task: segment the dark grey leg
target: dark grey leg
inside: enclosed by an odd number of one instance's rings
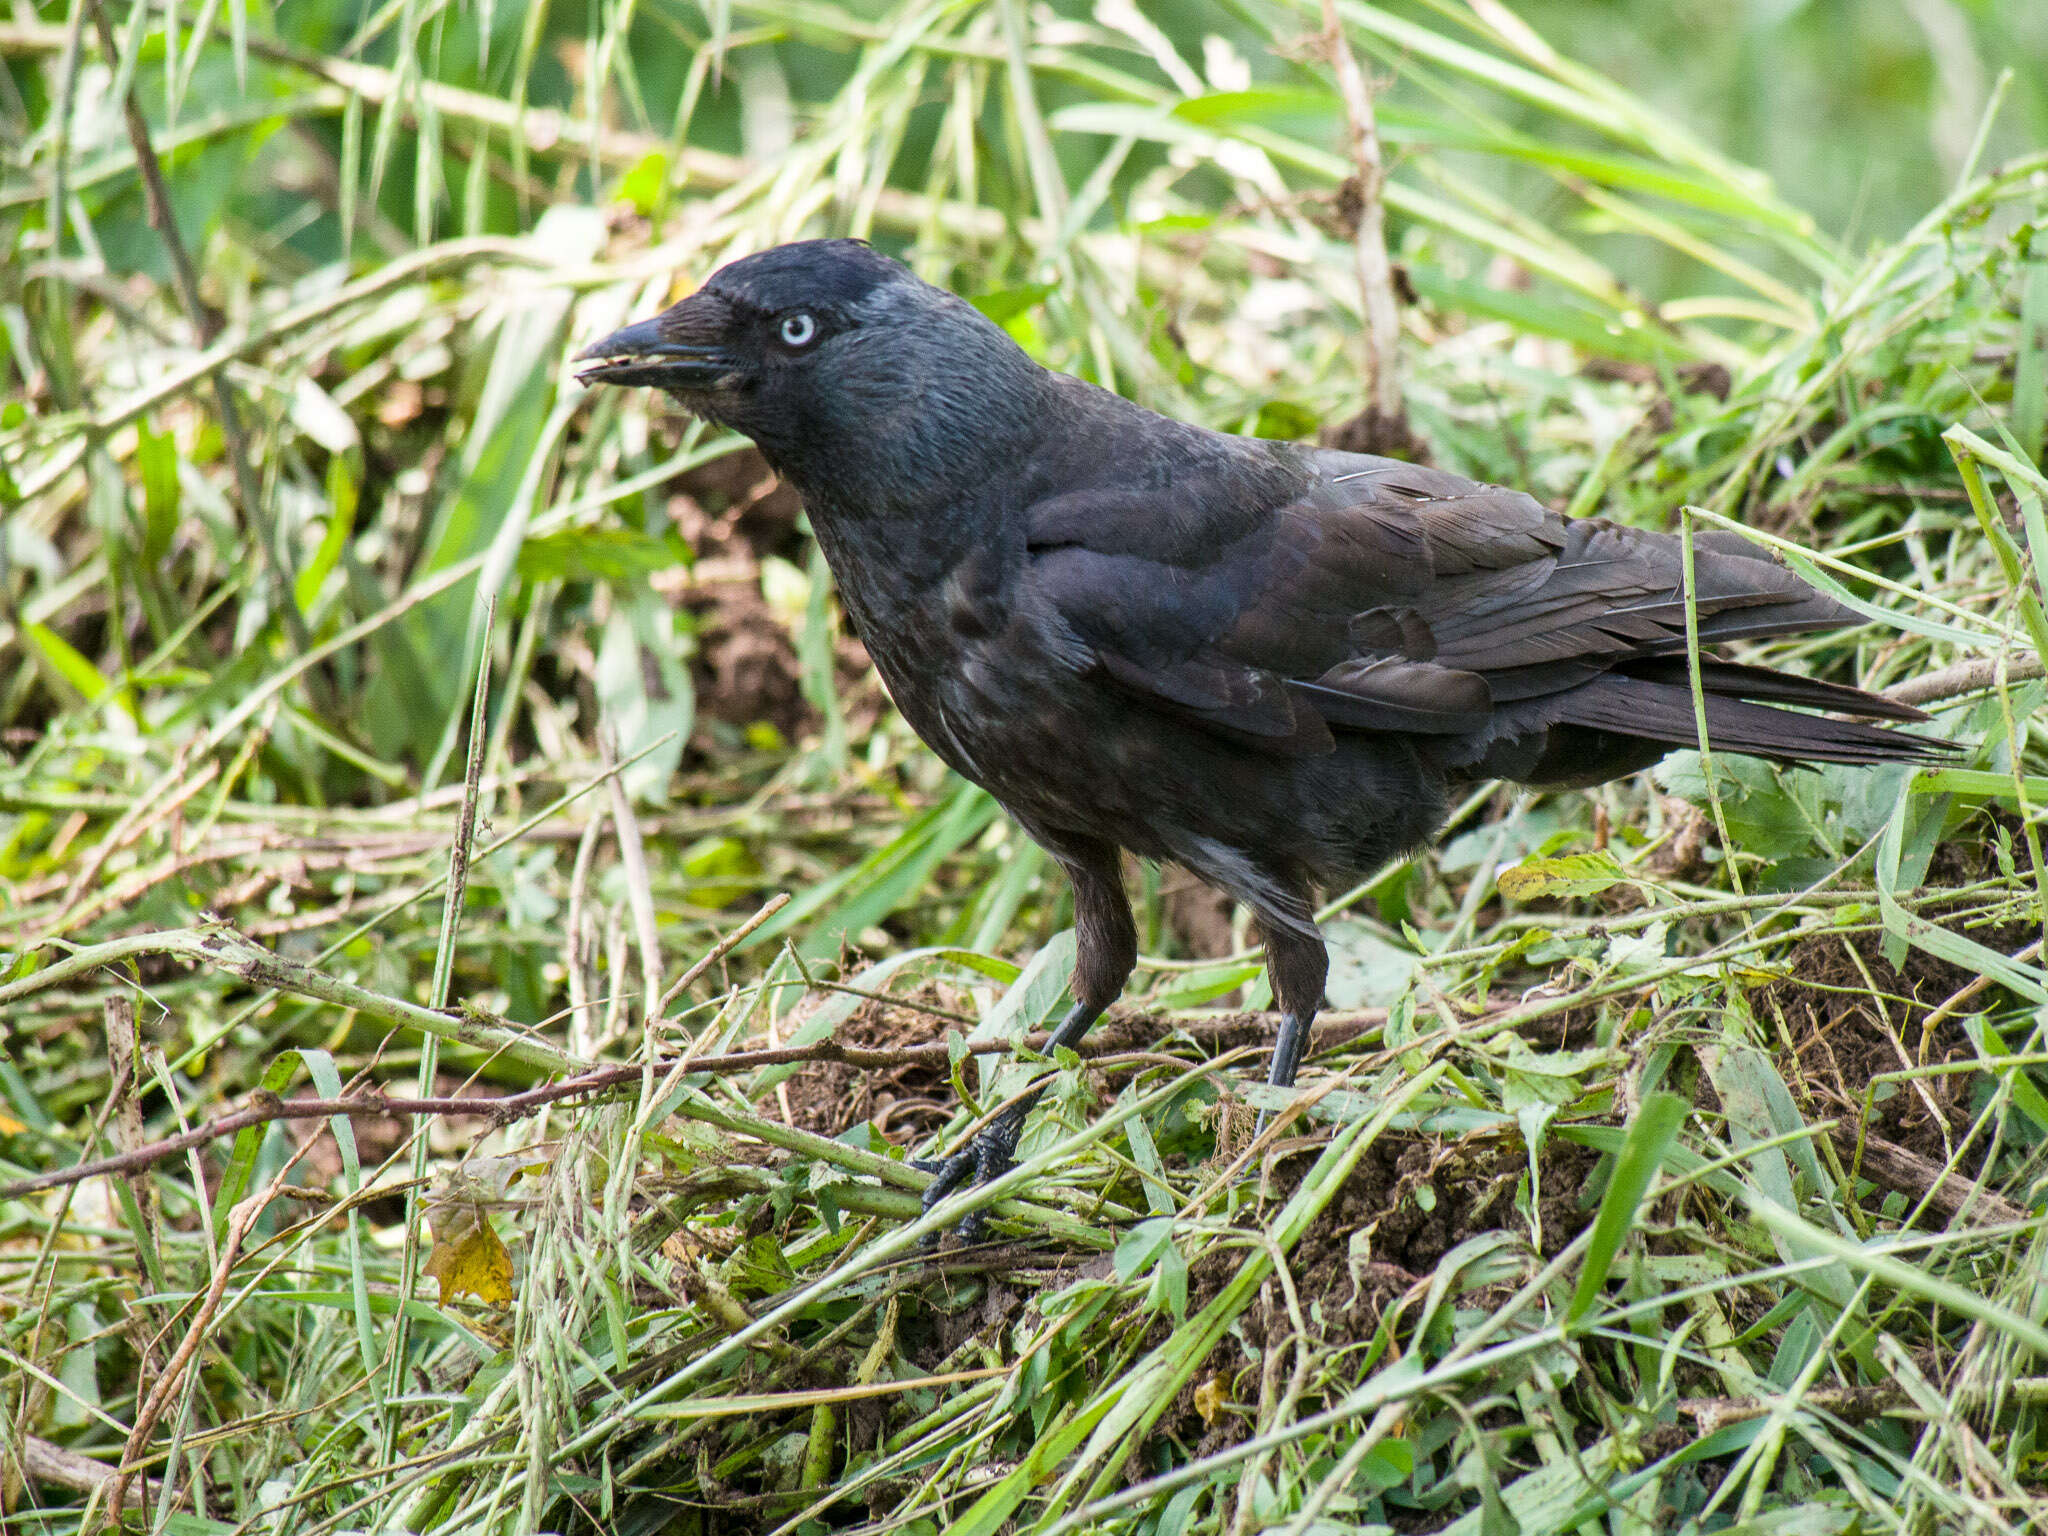
[[[1121,867],[1116,850],[1108,844],[1063,841],[1051,849],[1068,873],[1075,896],[1077,956],[1071,990],[1077,1000],[1048,1039],[1047,1052],[1076,1045],[1121,991],[1136,962],[1136,930],[1122,884]],[[964,1185],[986,1183],[1014,1166],[1014,1153],[1029,1113],[1046,1091],[1042,1084],[1009,1107],[980,1131],[968,1145],[945,1157],[914,1162],[913,1166],[937,1175],[921,1197],[926,1211]],[[978,1210],[963,1218],[958,1230],[964,1242],[981,1241],[987,1234],[986,1213]]]
[[[1283,1088],[1292,1086],[1308,1042],[1312,1020],[1306,1022],[1294,1012],[1282,1012],[1266,1084]]]
[[[942,1159],[914,1160],[912,1166],[937,1175],[922,1196],[922,1207],[928,1211],[961,1186],[989,1182],[1014,1166],[1014,1153],[1029,1114],[1050,1085],[1040,1085],[1027,1093],[986,1125],[965,1147]],[[1077,1003],[1063,1018],[1048,1040],[1047,1055],[1060,1046],[1074,1047],[1102,1011]],[[964,1218],[957,1229],[964,1241],[981,1241],[987,1231],[986,1211],[974,1211]]]
[[[1281,1017],[1267,1078],[1270,1087],[1292,1087],[1309,1042],[1313,1021],[1320,1007],[1328,968],[1327,950],[1304,905],[1299,916],[1257,914],[1257,926],[1266,945],[1268,973]],[[1262,1113],[1258,1125],[1262,1131],[1268,1117]]]

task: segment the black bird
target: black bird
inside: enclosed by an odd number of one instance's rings
[[[1633,772],[1698,739],[1687,659],[1681,542],[1673,536],[1554,514],[1529,495],[1398,461],[1227,435],[1163,417],[1098,387],[1041,367],[976,309],[857,240],[785,244],[729,264],[667,312],[609,335],[582,353],[582,382],[661,387],[694,414],[745,434],[801,495],[850,617],[903,716],[942,760],[992,793],[1071,878],[1078,942],[1071,1006],[1052,1039],[1072,1045],[1118,996],[1135,964],[1136,938],[1118,851],[1179,863],[1252,911],[1281,1016],[1268,1082],[1292,1084],[1325,983],[1328,959],[1310,905],[1316,887],[1345,887],[1432,837],[1459,785],[1490,779],[1579,788]],[[1927,763],[1946,745],[1777,705],[1912,722],[1921,712],[1856,689],[1703,656],[1700,675],[1710,745],[1782,762]],[[1859,618],[1735,536],[1695,538],[1696,625],[1701,646],[1852,625]],[[938,1165],[925,1204],[1009,1166],[1031,1095]]]

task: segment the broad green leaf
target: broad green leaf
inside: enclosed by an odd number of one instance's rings
[[[1174,1222],[1170,1216],[1153,1218],[1137,1223],[1120,1239],[1113,1255],[1114,1269],[1120,1278],[1128,1280],[1146,1272],[1158,1261],[1162,1253],[1172,1246]]]
[[[666,803],[668,783],[681,760],[694,719],[695,687],[684,659],[689,649],[677,633],[675,608],[645,589],[616,602],[599,643],[594,685],[607,723],[616,734],[616,750],[623,760],[669,735],[670,739],[624,770],[623,782],[636,799],[657,805]]]
[[[1006,992],[988,1012],[975,1034],[977,1038],[1015,1041],[1047,1021],[1067,989],[1075,962],[1076,936],[1073,929],[1064,929],[1047,942],[1030,960]]]
[[[329,574],[336,568],[352,534],[360,498],[360,485],[351,454],[335,454],[329,461],[327,484],[329,514],[321,542],[314,556],[300,572],[295,583],[294,599],[303,614],[310,615]]]
[[[670,175],[670,158],[664,150],[651,150],[624,173],[617,183],[615,198],[630,203],[643,217],[653,217],[664,198]]]
[[[599,581],[624,586],[658,571],[689,563],[689,551],[673,533],[661,537],[626,527],[603,526],[583,528],[568,528],[524,540],[518,551],[516,569],[524,580]]]
[[[1261,405],[1253,427],[1253,435],[1262,439],[1281,440],[1297,440],[1314,436],[1321,419],[1307,407],[1287,400],[1272,400]]]
[[[1034,308],[1057,291],[1057,285],[1050,283],[1035,283],[1017,287],[986,292],[974,296],[971,300],[975,308],[998,325],[1006,325]]]
[[[107,702],[132,724],[138,723],[133,704],[126,687],[116,691],[92,661],[57,633],[41,623],[26,620],[22,626],[24,635],[58,675],[81,694],[88,705]]]
[[[1496,878],[1501,894],[1515,901],[1592,895],[1631,878],[1612,854],[1602,849],[1590,852],[1526,860],[1520,864],[1500,871]]]
[[[1405,992],[1413,980],[1422,957],[1412,949],[1391,941],[1373,926],[1355,918],[1337,917],[1322,925],[1331,959],[1325,991],[1329,1007],[1343,1009],[1388,1005]]]

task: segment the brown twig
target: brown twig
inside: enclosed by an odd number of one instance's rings
[[[123,1454],[123,1461],[112,1487],[104,1517],[106,1529],[117,1527],[129,1487],[156,1425],[181,1386],[194,1359],[210,1334],[210,1325],[219,1308],[248,1235],[304,1152],[303,1147],[261,1192],[242,1201],[233,1208],[209,1286],[180,1345],[140,1406]]]
[[[524,1117],[556,1103],[641,1083],[646,1068],[633,1064],[600,1068],[527,1090],[500,1096],[394,1096],[372,1091],[331,1098],[283,1098],[259,1090],[244,1107],[172,1136],[117,1155],[85,1162],[0,1186],[0,1200],[13,1199],[44,1189],[68,1186],[99,1176],[131,1174],[251,1127],[279,1121],[315,1120],[339,1116],[462,1115],[487,1117],[500,1124]],[[834,1063],[871,1071],[912,1066],[943,1068],[949,1065],[951,1046],[945,1042],[872,1049],[829,1039],[806,1046],[736,1051],[706,1056],[688,1063],[690,1073],[729,1076],[785,1064]],[[1386,1010],[1375,1009],[1317,1021],[1313,1047],[1323,1050],[1381,1026]],[[1158,1021],[1162,1033],[1177,1029],[1199,1041],[1245,1030],[1244,1016],[1216,1020]],[[1131,1055],[1128,1041],[1100,1037],[1078,1045],[1084,1059]],[[998,1041],[976,1042],[976,1054],[1015,1052],[1020,1046]],[[1051,1037],[1043,1031],[1027,1036],[1020,1048],[1041,1050]],[[655,1062],[656,1071],[675,1063]]]
[[[1884,690],[1884,696],[1896,702],[1913,705],[1939,701],[1990,688],[1998,681],[2000,658],[1992,657],[1969,660],[1909,679]],[[2034,655],[2013,655],[2005,660],[2005,678],[2009,683],[2031,680],[2044,676],[2044,659]]]
[[[25,1436],[22,1442],[23,1471],[28,1482],[90,1493],[120,1478],[119,1470],[35,1436]],[[124,1497],[129,1510],[144,1510],[159,1498],[159,1485],[154,1479],[144,1479],[126,1486]],[[190,1508],[189,1497],[179,1492],[173,1496],[180,1508]]]
[[[287,843],[278,832],[266,830],[219,840],[189,853],[167,856],[152,864],[127,871],[69,913],[60,928],[48,923],[38,938],[23,937],[24,930],[0,929],[0,946],[36,948],[86,926],[110,912],[130,907],[159,885],[210,865],[245,861],[255,855],[287,852],[290,862],[281,869],[263,869],[213,893],[215,908],[226,912],[253,901],[274,882],[305,884],[314,870],[345,867],[364,877],[402,874],[392,861],[432,848],[439,840],[427,837],[406,838],[407,847],[394,844],[381,853],[370,847],[321,849],[306,841]],[[24,906],[66,880],[61,876],[16,888],[16,900]],[[339,914],[374,903],[366,898],[340,904],[335,910]],[[279,931],[277,923],[250,926],[248,934]],[[304,918],[296,918],[293,927],[305,927]]]
[[[452,958],[471,869],[481,790],[491,653],[491,638],[497,600],[495,592],[488,598],[482,623],[462,795],[449,851],[448,871],[444,883],[443,912],[430,1005],[438,1009],[447,1007],[453,973]]]
[[[564,935],[564,965],[571,1023],[569,1034],[573,1051],[593,1059],[602,1054],[603,1044],[593,1000],[597,994],[595,964],[597,940],[596,922],[588,906],[589,881],[605,819],[595,815],[588,820],[578,840],[572,870]]]
[[[789,903],[790,897],[786,892],[774,896],[746,921],[724,937],[685,971],[660,997],[656,1010],[656,1016],[664,1015],[672,1002],[696,980],[721,960],[764,923]]]
[[[1918,1413],[1908,1387],[1896,1380],[1875,1385],[1811,1389],[1798,1396],[1796,1406],[1828,1414],[1848,1422],[1859,1422],[1888,1413],[1910,1409]],[[1678,1399],[1675,1410],[1695,1420],[1702,1435],[1778,1411],[1784,1404],[1783,1399],[1766,1396],[1747,1397],[1715,1397]],[[2009,1401],[2030,1404],[2048,1401],[2048,1376],[2006,1376],[1999,1384],[1999,1393]],[[1929,1375],[1937,1374],[1928,1355],[1916,1354],[1916,1362],[1929,1368]],[[1966,1406],[1961,1396],[1949,1403],[1953,1409]]]
[[[914,998],[822,980],[814,976],[799,975],[779,982],[765,984],[771,987],[794,988],[849,996],[918,1015],[971,1031],[979,1025],[978,1019]]]
[[[1998,1224],[2015,1224],[2029,1219],[2030,1211],[1971,1178],[1873,1134],[1859,1138],[1856,1126],[1838,1123],[1831,1127],[1830,1135],[1845,1157],[1854,1159],[1852,1171],[1870,1179],[1875,1184],[1926,1203],[1927,1208],[1951,1223],[1967,1211],[1975,1221]]]
[[[622,775],[616,771],[618,751],[616,727],[608,722],[599,732],[600,755],[608,772],[606,783],[614,820],[616,843],[640,957],[644,1004],[643,1021],[648,1057],[654,1054],[653,1036],[660,1016],[660,984],[661,966],[657,922],[640,829]]]
[[[1942,1001],[1920,1020],[1921,1050],[1923,1063],[1929,1040],[1933,1038],[1935,1027],[1956,1013],[1966,1004],[1994,984],[1992,977],[1980,973]],[[2037,961],[2043,947],[2043,940],[2036,940],[2010,955],[2013,961],[2023,964]]]
[[[0,986],[0,1007],[110,964],[150,955],[173,957],[236,975],[262,989],[311,997],[483,1051],[520,1060],[544,1073],[573,1071],[584,1065],[528,1026],[476,1008],[437,1010],[374,992],[286,958],[252,942],[223,923],[212,922],[190,929],[133,935],[81,948],[28,976]]]
[[[1799,1406],[1851,1422],[1859,1422],[1910,1406],[1910,1399],[1905,1390],[1894,1383],[1876,1385],[1812,1389],[1799,1396]],[[1766,1416],[1781,1406],[1774,1400],[1760,1397],[1680,1399],[1674,1406],[1696,1422],[1702,1437],[1730,1425]]]
[[[42,942],[71,926],[64,923],[114,852],[136,841],[167,816],[174,814],[219,774],[221,764],[216,760],[208,762],[200,771],[182,782],[173,781],[170,791],[159,798],[137,800],[81,862],[62,894],[56,916],[46,926]]]
[[[147,1146],[141,1099],[147,1084],[142,1071],[141,1050],[134,997],[123,990],[107,997],[103,1015],[109,1063],[118,1103],[111,1121],[114,1142],[126,1154]],[[162,1215],[160,1190],[137,1169],[127,1180],[139,1223],[152,1254],[143,1254],[141,1268],[152,1281],[161,1281],[156,1257],[162,1247]],[[137,1302],[124,1321],[138,1360],[146,1372],[160,1371],[163,1366],[157,1333],[167,1320],[163,1306]]]

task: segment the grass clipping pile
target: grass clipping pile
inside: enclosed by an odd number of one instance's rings
[[[122,1501],[171,1531],[822,1532],[2029,1529],[2044,1497],[2044,154],[1987,172],[1858,269],[1730,309],[1720,286],[1651,313],[1596,258],[1516,216],[1492,232],[1539,269],[1495,288],[1428,286],[1410,406],[1441,463],[1616,519],[1739,526],[1885,622],[1803,642],[1796,664],[1897,692],[1980,752],[1966,768],[1787,773],[1679,757],[1589,797],[1474,794],[1440,846],[1330,913],[1335,989],[1297,1096],[1251,1083],[1270,1040],[1257,958],[1235,916],[1132,870],[1148,958],[1125,1008],[1055,1062],[1020,1051],[1058,1015],[1071,951],[1057,871],[971,786],[950,778],[886,706],[786,490],[658,402],[558,397],[571,339],[646,298],[643,231],[564,263],[498,237],[439,243],[328,290],[269,329],[254,298],[222,369],[154,334],[174,308],[46,262],[23,324],[67,358],[1,422],[7,958],[0,974],[0,1516],[70,1536]],[[1351,364],[1331,343],[1356,297],[1292,212],[1247,178],[1227,213],[1105,239],[1021,204],[928,240],[921,255],[1017,285],[994,296],[1055,363],[1137,370],[1122,382],[1185,414],[1304,433],[1356,406]],[[1001,93],[1054,73],[1136,131],[1194,133],[1229,111],[1285,144],[1292,118],[1255,92],[1204,95],[1200,121],[1126,99],[1121,81],[1067,51],[1064,17],[996,61],[978,7],[938,7],[929,32],[843,33],[879,111],[927,99],[921,48],[959,74],[941,146],[1005,173],[955,181],[998,197],[1058,176],[1045,119],[1010,144],[973,126]],[[1670,124],[1559,163],[1608,228],[1651,168],[1673,194],[1698,195],[1656,226],[1689,258],[1762,227],[1809,240]],[[996,1243],[970,1249],[909,1164],[1044,1074],[1020,1169],[991,1191]],[[787,231],[779,187],[846,187],[858,114],[819,110],[778,180],[675,161],[734,188],[677,239],[760,245]],[[1572,66],[1518,54],[1587,123],[1627,127],[1624,95]],[[670,162],[638,137],[552,118],[573,164]],[[235,467],[298,519],[296,579],[236,498]],[[1488,232],[1464,196],[1410,200],[1416,239]],[[205,391],[279,380],[236,444]],[[1162,272],[1172,319],[1140,335],[1123,304]],[[1639,349],[1635,370],[1582,373],[1577,345]],[[466,147],[482,188],[518,111]],[[894,187],[849,206],[929,226]],[[469,93],[422,97],[456,135]],[[1083,275],[1055,300],[1031,285],[1055,264]],[[106,417],[62,392],[107,379]]]
[[[900,1519],[919,1510],[935,1521],[1156,1507],[1194,1487],[1255,1526],[1291,1471],[1398,1529],[1433,1529],[1500,1479],[1532,1498],[1546,1486],[1538,1425],[1569,1428],[1577,1498],[1667,1464],[1683,1497],[1702,1506],[1778,1397],[1744,1352],[1825,1299],[1840,1245],[1788,1205],[1755,1220],[1774,1185],[1641,1137],[1654,1099],[1712,1148],[1769,1148],[1804,1211],[1839,1210],[1874,1232],[1921,1231],[1973,1264],[2038,1227],[2006,1192],[2033,1151],[1997,1143],[2010,1126],[1984,1110],[2013,1079],[1975,1067],[1955,999],[2000,1010],[2012,1002],[1962,969],[1909,949],[1894,970],[1879,931],[1852,906],[1748,951],[1736,976],[1679,962],[1647,982],[1571,988],[1562,972],[1486,967],[1487,1003],[1444,995],[1434,1017],[1409,1005],[1334,1023],[1306,1092],[1311,1109],[1235,1162],[1217,1149],[1234,1099],[1220,1065],[1255,1057],[1265,1026],[1259,1015],[1117,1015],[1062,1085],[1022,1154],[1060,1151],[1028,1205],[1005,1206],[1001,1242],[923,1252],[897,1240],[914,1206],[863,1200],[846,1150],[914,1143],[947,1121],[955,1082],[978,1083],[972,1054],[933,1060],[931,1038],[976,1009],[971,985],[930,981],[841,1013],[836,1045],[905,1059],[896,1065],[809,1064],[751,1101],[755,1114],[831,1140],[830,1151],[751,1155],[686,1105],[659,1142],[676,1178],[644,1186],[643,1247],[659,1231],[666,1297],[693,1315],[684,1336],[634,1373],[644,1425],[606,1443],[600,1460],[636,1467],[638,1499],[752,1512],[763,1530]],[[1882,1385],[1803,1387],[1857,1438],[1922,1409],[1914,1380],[1969,1382],[1983,1369],[1983,1331],[1926,1329]],[[1424,1411],[1421,1382],[1475,1404],[1475,1418]],[[1931,1326],[1965,1292],[1930,1270]],[[1942,889],[1923,903],[1958,922],[1985,914]],[[1495,1458],[1478,1469],[1453,1454],[1463,1425]],[[1608,938],[1595,918],[1555,932],[1565,941]],[[2026,933],[1977,923],[1981,940],[2022,947]],[[934,1498],[933,1467],[952,1467],[949,1492]],[[1776,1033],[1789,1048],[1774,1056],[1749,1042]],[[1979,1324],[2006,1314],[1977,1298]],[[722,1401],[758,1407],[727,1421]]]

